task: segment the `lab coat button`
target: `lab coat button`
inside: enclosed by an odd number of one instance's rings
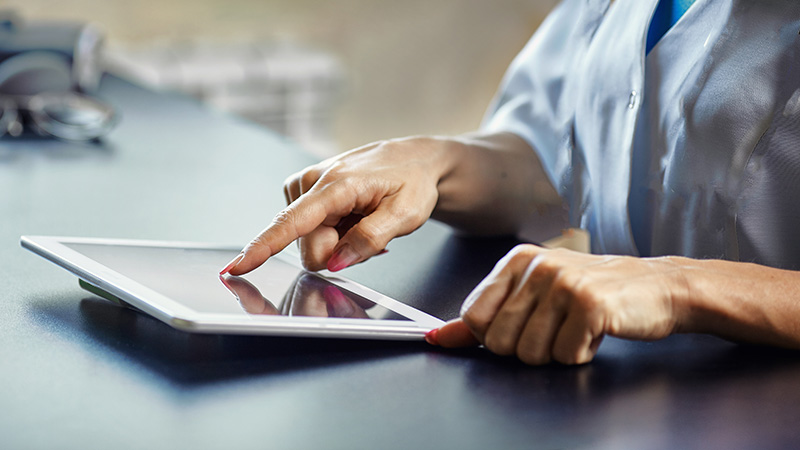
[[[628,101],[628,108],[632,110],[635,107],[637,99],[638,94],[636,90],[632,90],[630,94]]]

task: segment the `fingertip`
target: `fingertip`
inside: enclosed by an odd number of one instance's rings
[[[337,272],[357,263],[365,261],[374,256],[379,256],[388,253],[388,249],[383,249],[374,255],[364,258],[348,244],[345,244],[338,250],[333,253],[325,265],[313,270],[320,270],[324,268],[332,272]],[[308,267],[305,268],[312,270]]]
[[[332,272],[337,272],[359,261],[361,258],[360,254],[354,250],[352,246],[348,244],[344,244],[332,255],[327,263],[327,269]]]
[[[436,333],[431,333],[435,336],[436,344],[446,348],[450,348],[473,347],[481,344],[461,318],[457,318],[448,322],[440,328],[433,330]]]
[[[245,253],[241,252],[226,265],[219,273],[220,276],[225,275],[231,272],[231,270],[235,268],[243,258]]]
[[[229,273],[236,276],[245,274],[257,268],[273,255],[269,248],[266,246],[255,246],[249,245],[231,262],[230,267],[225,267],[228,271],[223,273]]]
[[[426,333],[424,337],[425,339],[429,344],[437,346],[440,345],[438,339],[438,333],[439,329],[437,328],[431,330]]]
[[[249,261],[245,261],[246,254],[242,256],[238,262],[228,269],[228,273],[231,275],[237,276],[245,274],[251,271],[261,264],[255,264]]]

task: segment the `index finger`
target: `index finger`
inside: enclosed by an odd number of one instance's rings
[[[276,254],[297,239],[310,233],[323,223],[328,216],[335,214],[345,205],[335,205],[336,195],[329,190],[309,191],[276,215],[271,224],[250,242],[226,269],[231,275],[240,275],[249,272],[263,264],[267,259]],[[224,268],[222,273],[227,272]]]

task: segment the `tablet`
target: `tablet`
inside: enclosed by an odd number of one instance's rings
[[[300,266],[297,256],[278,254],[269,259],[263,266],[244,276],[219,275],[220,269],[238,254],[240,249],[195,243],[39,236],[22,236],[22,246],[77,275],[86,289],[110,300],[118,300],[176,328],[187,332],[311,337],[407,340],[421,340],[426,332],[443,324],[441,320],[345,278],[306,271]]]

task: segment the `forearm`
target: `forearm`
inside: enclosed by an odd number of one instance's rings
[[[736,341],[766,344],[790,348],[800,348],[800,272],[782,270],[754,264],[716,260],[694,260],[679,258],[684,268],[686,284],[683,319],[678,322],[679,331],[709,333]]]
[[[552,220],[553,216],[563,217],[562,200],[550,182],[537,155],[524,140],[510,133],[496,134],[472,134],[453,138],[446,149],[451,162],[438,183],[439,197],[433,217],[466,232],[476,234],[496,234],[517,233],[525,223],[538,220]]]

